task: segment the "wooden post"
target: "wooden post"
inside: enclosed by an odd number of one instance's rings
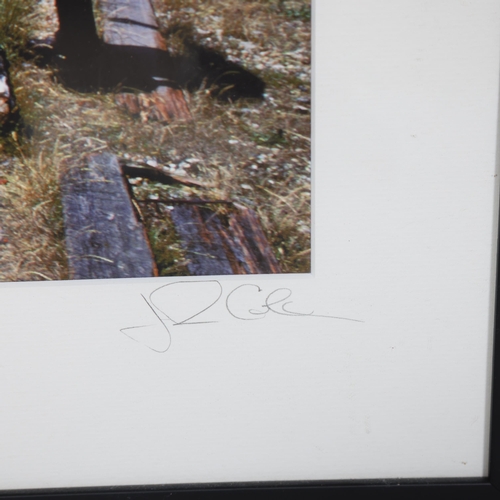
[[[93,11],[92,0],[56,0],[56,5],[59,21],[59,30],[56,35],[56,43],[58,48],[62,48],[62,53],[77,53],[79,54],[95,50],[99,45],[99,39],[97,33]]]
[[[76,279],[93,279],[110,278],[149,277],[157,275],[155,262],[143,227],[137,218],[123,177],[116,156],[107,153],[88,156],[84,166],[74,165],[64,175],[61,183],[63,208],[66,234],[66,242],[71,278]]]
[[[149,71],[153,82],[155,77],[160,77],[164,72],[160,66],[166,59],[161,56],[166,55],[166,44],[160,33],[152,5],[150,0],[100,0],[99,4],[103,18],[103,40],[108,46],[121,47],[127,48],[130,53],[130,62],[135,58],[150,66]],[[173,120],[190,120],[191,116],[182,90],[165,85],[160,85],[152,92],[135,94],[130,92],[117,94],[116,103],[125,108],[132,114],[140,116],[143,121],[151,119],[169,123]],[[137,49],[135,57],[132,49]]]
[[[149,0],[101,0],[101,10],[104,16],[104,42],[113,45],[143,47],[166,50],[166,46],[164,41],[158,30],[158,26],[153,8]]]

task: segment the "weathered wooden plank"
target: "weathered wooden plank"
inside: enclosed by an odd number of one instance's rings
[[[160,121],[165,117],[167,117],[167,121],[175,119],[181,119],[188,120],[192,118],[182,90],[164,86],[160,86],[153,92],[151,97],[154,102],[154,109],[159,110],[156,119]]]
[[[63,176],[61,182],[63,208],[66,233],[66,242],[71,278],[78,279],[141,277],[149,277],[157,275],[156,266],[143,226],[138,220],[131,202],[126,184],[115,156],[108,153],[87,156],[85,166],[71,166]]]
[[[251,273],[267,274],[280,273],[280,267],[262,229],[259,219],[255,211],[240,205],[235,205],[236,210],[229,217],[229,223],[230,233],[234,242],[241,248],[245,256],[244,260]]]
[[[216,214],[208,209],[196,206],[181,204],[174,207],[170,213],[173,223],[181,241],[181,245],[186,254],[188,261],[187,267],[191,275],[199,276],[204,275],[229,275],[235,273],[227,256],[222,242],[219,235],[222,230],[220,221]]]
[[[232,212],[228,217],[228,224],[224,224],[217,213],[205,207],[181,203],[171,208],[170,215],[188,261],[187,268],[191,275],[261,274],[272,274],[281,272],[279,265],[262,230],[256,213],[252,210],[242,206],[234,205]]]
[[[115,101],[119,106],[124,108],[131,114],[139,117],[144,122],[151,120],[163,122],[170,122],[174,120],[191,120],[191,115],[182,90],[164,86],[160,86],[155,91],[148,93],[140,93],[136,94],[128,93],[120,93],[116,95]]]
[[[166,49],[165,43],[161,35],[157,29],[151,27],[124,21],[116,21],[107,19],[104,24],[104,31],[103,36],[105,43],[112,45],[130,46],[139,47],[147,47],[155,49]]]
[[[158,26],[154,10],[149,0],[148,1],[126,0],[101,0],[100,5],[102,11],[108,20],[105,22],[114,21],[122,21],[135,23],[158,29]],[[113,43],[115,42],[105,40],[109,43]]]
[[[157,50],[166,51],[167,47],[163,38],[158,30],[158,26],[152,5],[150,0],[101,0],[99,4],[103,17],[103,37],[106,44],[118,46],[150,48]],[[122,93],[117,95],[116,102],[134,115],[139,115],[144,122],[151,119],[166,123],[176,120],[190,120],[191,116],[182,90],[163,85],[152,92],[136,95],[129,93]],[[159,67],[161,60],[151,53],[150,63],[155,67],[151,67],[152,77],[160,77],[163,73]]]

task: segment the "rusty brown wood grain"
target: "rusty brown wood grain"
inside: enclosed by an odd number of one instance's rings
[[[257,215],[253,210],[239,205],[234,205],[225,222],[215,211],[205,206],[199,206],[179,203],[170,210],[170,215],[184,251],[188,262],[187,267],[191,275],[264,274],[273,274],[281,272],[279,265],[266,238]]]
[[[229,228],[233,239],[243,251],[245,256],[245,260],[252,273],[272,274],[281,272],[280,267],[278,263],[263,231],[256,212],[246,207],[239,205],[235,205],[236,210],[229,216]]]
[[[182,90],[164,86],[160,86],[155,91],[147,93],[134,93],[126,92],[118,93],[115,98],[115,102],[121,107],[127,110],[131,115],[139,117],[144,123],[153,120],[167,123],[176,120],[191,120],[191,116],[184,94]]]

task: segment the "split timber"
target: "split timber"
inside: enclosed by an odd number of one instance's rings
[[[159,51],[166,51],[167,47],[163,38],[160,33],[157,21],[150,0],[101,0],[99,4],[103,18],[103,41],[109,46],[133,47],[155,49]],[[138,115],[145,120],[151,118],[167,123],[173,120],[191,120],[191,115],[182,90],[166,85],[159,85],[155,90],[149,93],[143,93],[137,94],[128,92],[118,94],[115,101],[134,115]],[[160,75],[159,67],[160,61],[156,60],[153,51],[151,63],[153,74],[156,66]],[[152,74],[153,78],[160,76]]]
[[[223,224],[219,216],[213,211],[206,207],[187,204],[179,204],[171,210],[170,215],[180,239],[188,261],[187,267],[191,275],[200,275],[259,274],[271,274],[280,272],[279,266],[271,250],[260,225],[257,215],[253,210],[234,204],[227,224]]]
[[[66,242],[71,279],[90,279],[157,276],[158,272],[147,236],[133,201],[133,191],[126,178],[140,175],[168,184],[177,182],[188,183],[167,175],[160,170],[121,166],[117,158],[109,152],[87,156],[84,165],[71,163],[61,178],[62,201],[66,233]],[[170,200],[168,210],[163,210],[173,226],[186,256],[188,272],[192,275],[260,274],[280,273],[280,269],[262,230],[256,213],[252,210],[227,200]],[[167,48],[159,32],[156,18],[150,0],[100,0],[99,4],[103,20],[103,40],[98,39],[91,0],[55,0],[61,25],[55,41],[66,48],[68,54],[76,63],[96,57],[111,64],[110,54],[147,54],[147,76],[155,80],[155,64],[160,64]],[[117,103],[137,115],[148,114],[146,119],[150,118],[152,109],[157,120],[166,122],[179,119],[191,119],[183,92],[171,86],[155,84],[156,89],[148,93],[121,92],[116,98]],[[230,207],[221,216],[213,206],[223,203]]]
[[[71,279],[150,277],[157,274],[153,256],[142,224],[138,220],[130,199],[128,190],[116,157],[108,153],[87,156],[85,165],[71,165],[61,179],[62,200],[66,233],[66,243]]]
[[[66,233],[66,243],[71,278],[76,279],[89,279],[157,276],[157,270],[146,233],[132,202],[132,191],[126,177],[141,175],[142,168],[134,169],[121,167],[117,158],[109,152],[87,156],[84,165],[71,165],[62,178],[62,199]],[[163,201],[145,200],[173,207],[159,211],[172,222],[187,260],[188,274],[197,276],[241,274],[268,274],[279,273],[280,269],[260,225],[257,214],[252,210],[230,201],[176,200]],[[230,209],[223,219],[212,206],[224,203]],[[168,178],[164,183],[171,184],[174,179]],[[162,177],[157,175],[156,180],[162,182]]]

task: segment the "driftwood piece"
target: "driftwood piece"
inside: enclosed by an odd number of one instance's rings
[[[103,37],[106,44],[115,46],[138,47],[165,51],[167,47],[163,38],[158,30],[158,25],[150,0],[101,0],[99,4],[103,15]],[[130,93],[121,93],[116,96],[116,102],[134,115],[139,115],[143,121],[154,120],[167,123],[176,120],[190,120],[191,116],[182,90],[165,85],[160,85],[154,91],[137,95]],[[156,57],[151,53],[151,61],[152,66],[161,64],[161,58]],[[156,68],[152,67],[152,77],[159,76],[163,73],[158,69],[158,75],[154,74]]]
[[[262,230],[257,216],[253,210],[239,206],[234,206],[234,211],[228,216],[229,224],[224,224],[219,216],[213,211],[205,207],[186,204],[178,204],[170,211],[170,215],[188,261],[187,267],[190,274],[195,275],[259,274],[272,274],[281,272],[277,261],[273,254]]]
[[[71,277],[76,279],[143,277],[157,276],[156,266],[143,226],[138,220],[131,202],[126,184],[115,156],[107,153],[88,156],[84,167],[74,166],[67,171],[62,179],[61,185],[67,248]]]

